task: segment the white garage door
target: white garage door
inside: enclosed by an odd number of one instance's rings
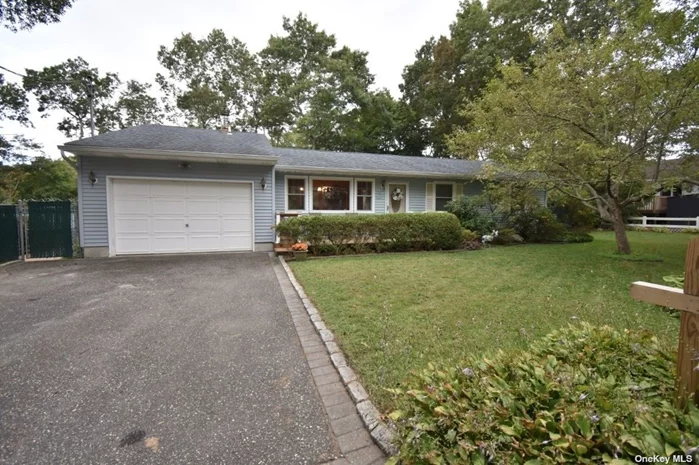
[[[113,254],[141,254],[225,251],[253,251],[252,216],[252,185],[247,183],[168,181],[133,179],[113,179],[111,187],[111,209],[112,223],[111,227]]]

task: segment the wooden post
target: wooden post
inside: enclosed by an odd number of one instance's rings
[[[678,404],[683,407],[687,398],[693,396],[695,404],[699,405],[699,396],[697,392],[699,388],[699,372],[696,368],[699,363],[699,314],[683,310],[680,319],[680,331],[677,366],[677,378],[676,391]],[[685,266],[684,294],[688,296],[699,296],[699,237],[688,243]]]
[[[647,216],[644,215],[642,218],[642,225],[645,226],[647,225]]]
[[[692,396],[694,404],[699,405],[699,238],[694,238],[688,245],[685,263],[685,271],[684,290],[645,282],[636,282],[632,284],[631,295],[635,300],[652,303],[672,308],[681,311],[679,341],[677,361],[676,395],[675,402],[678,407],[684,408],[688,399]]]

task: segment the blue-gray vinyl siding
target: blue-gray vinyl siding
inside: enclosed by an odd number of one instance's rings
[[[80,156],[80,192],[82,235],[82,246],[87,247],[107,247],[109,243],[108,233],[106,176],[125,176],[159,178],[241,181],[252,181],[254,186],[254,227],[256,243],[273,243],[273,233],[271,229],[274,219],[272,200],[272,166],[223,164],[192,162],[190,168],[182,169],[179,161],[170,161]],[[91,170],[97,178],[97,183],[93,185],[87,179]],[[267,187],[262,191],[260,182],[264,176]]]

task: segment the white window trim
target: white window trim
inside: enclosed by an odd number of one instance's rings
[[[316,176],[310,176],[309,179],[308,185],[311,191],[313,190],[313,180],[348,181],[350,190],[349,195],[349,200],[350,204],[348,210],[317,210],[313,209],[313,200],[312,196],[309,196],[308,201],[308,212],[313,213],[328,213],[343,214],[355,212],[355,208],[354,191],[355,193],[353,178],[349,177]]]
[[[353,200],[355,208],[354,210],[358,213],[376,213],[376,186],[375,179],[371,178],[354,178],[354,189],[355,195]],[[371,210],[358,210],[357,205],[357,198],[359,190],[358,185],[359,182],[370,182],[372,187],[371,188]]]
[[[405,181],[392,181],[386,180],[384,192],[385,202],[385,209],[384,213],[390,214],[389,209],[390,208],[389,201],[390,203],[389,195],[390,197],[389,186],[391,184],[397,184],[404,185],[406,189],[405,192],[405,213],[411,213],[410,208],[410,196],[409,192],[410,188],[410,183]]]
[[[309,182],[307,176],[300,176],[289,175],[285,176],[284,197],[284,212],[293,212],[304,213],[308,211],[309,205]],[[304,182],[304,209],[300,210],[289,210],[288,203],[289,190],[288,185],[288,179],[302,179]]]
[[[436,210],[436,205],[438,197],[437,194],[437,186],[442,185],[451,185],[452,187],[452,194],[451,201],[455,200],[456,188],[456,183],[454,182],[434,182],[434,204],[433,209],[437,212],[441,210]]]

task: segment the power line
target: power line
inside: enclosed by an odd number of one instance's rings
[[[0,65],[0,69],[4,70],[8,72],[16,75],[20,77],[26,78],[27,76],[9,69],[5,67]]]

